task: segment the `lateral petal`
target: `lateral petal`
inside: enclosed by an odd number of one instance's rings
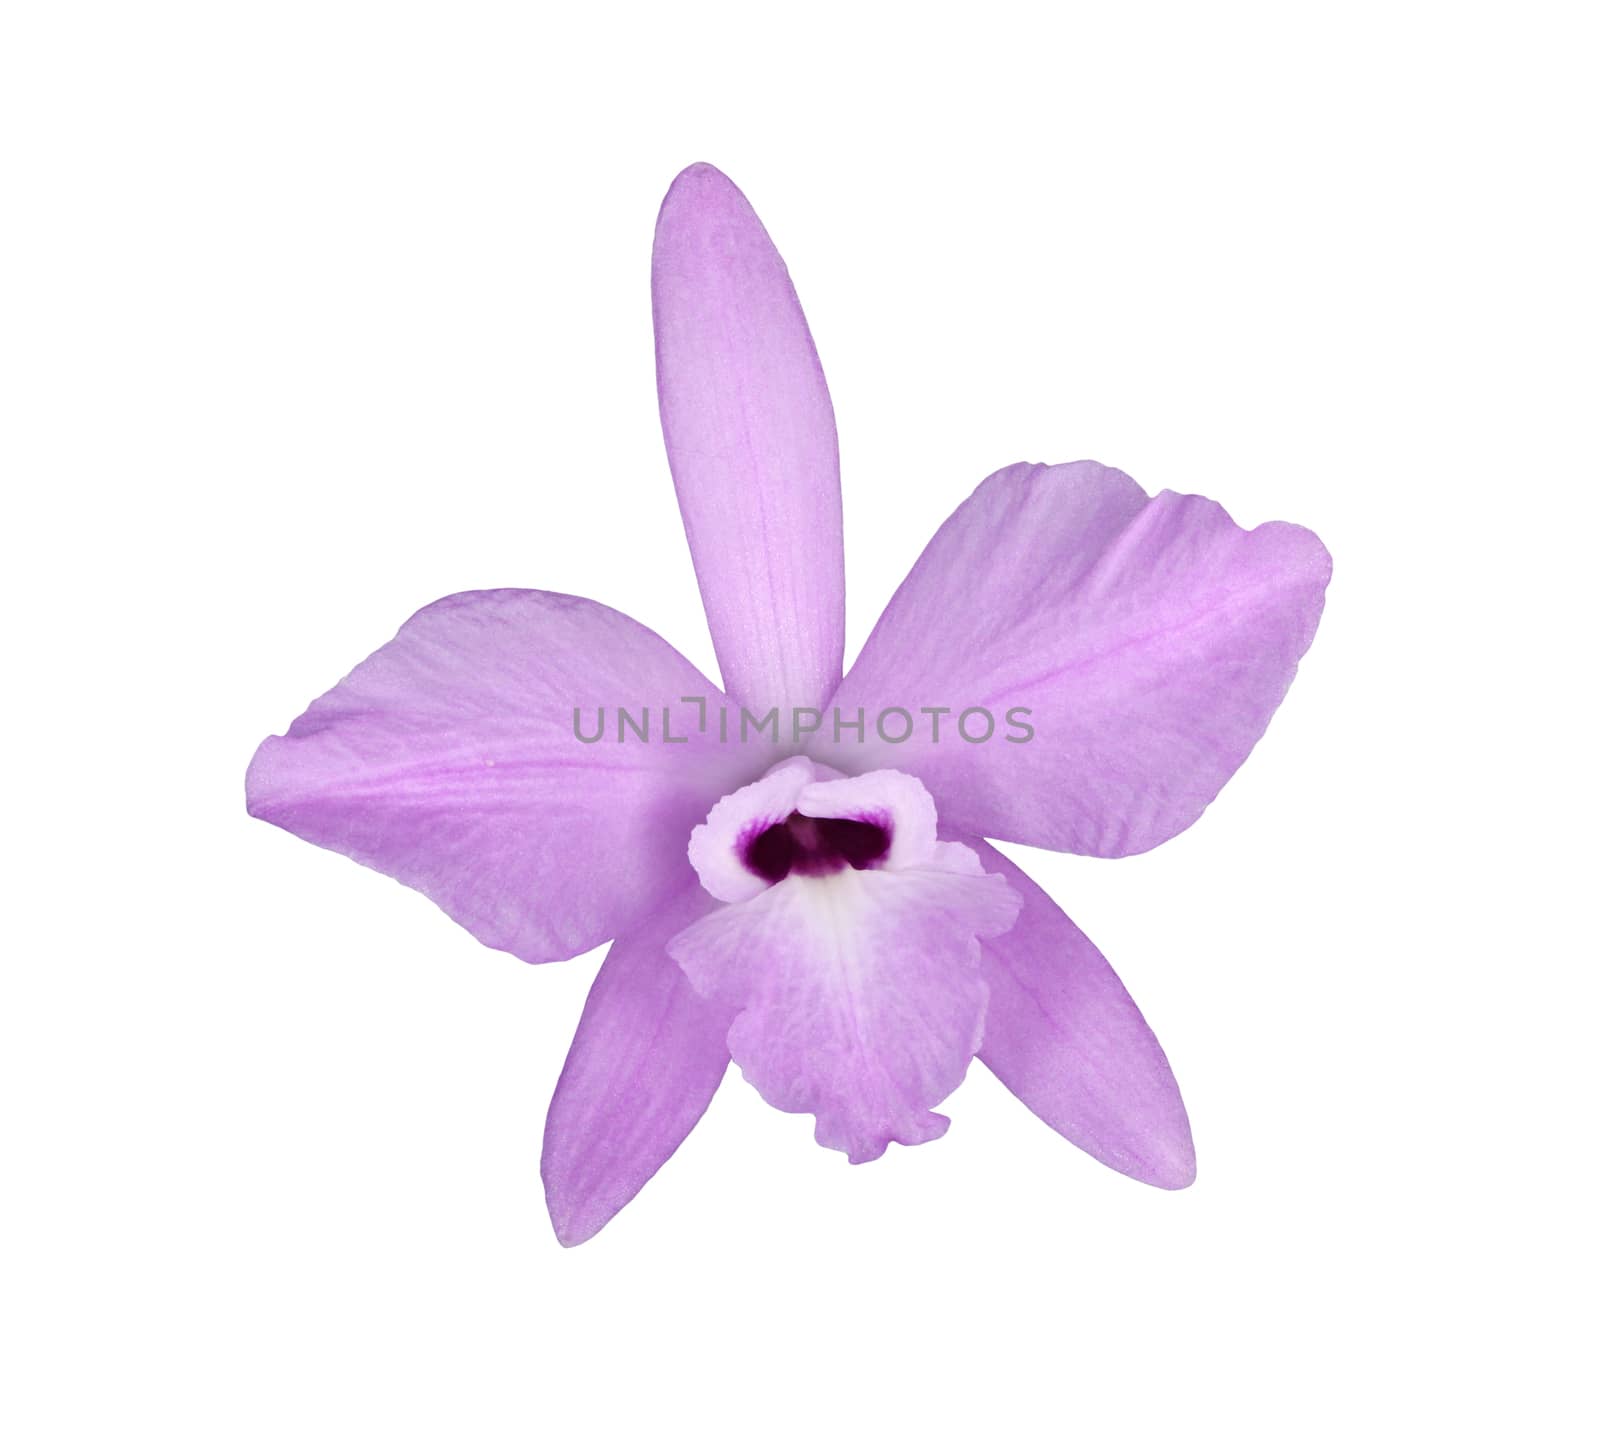
[[[965,832],[1083,854],[1119,856],[1145,851],[1192,825],[1253,747],[1283,697],[1317,628],[1330,571],[1329,555],[1312,532],[1277,521],[1244,531],[1214,501],[1166,492],[1151,499],[1123,473],[1089,462],[1060,466],[1016,465],[990,476],[939,530],[900,587],[832,703],[842,711],[947,708],[938,742],[926,717],[904,743],[888,744],[869,724],[863,743],[821,741],[811,753],[847,771],[897,766],[916,774],[933,794],[943,822]]]

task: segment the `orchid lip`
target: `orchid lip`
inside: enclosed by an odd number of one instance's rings
[[[1002,876],[986,872],[970,846],[938,839],[935,803],[917,778],[891,769],[826,779],[812,760],[798,756],[721,800],[691,836],[689,854],[706,890],[720,902],[668,940],[666,950],[699,996],[728,1013],[727,1046],[733,1060],[771,1105],[816,1116],[816,1139],[857,1162],[874,1159],[891,1141],[913,1146],[943,1134],[949,1120],[930,1109],[957,1087],[981,1042],[989,989],[981,973],[980,942],[1008,932],[1020,913],[1021,899]]]
[[[858,818],[814,818],[795,810],[784,820],[775,824],[752,826],[740,840],[740,857],[746,868],[769,883],[777,883],[791,874],[806,876],[830,875],[846,868],[861,870],[877,868],[890,850],[894,833],[888,815]]]

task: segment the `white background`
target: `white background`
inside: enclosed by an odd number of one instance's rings
[[[1592,1435],[1595,925],[1592,748],[1595,332],[1592,57],[1577,7],[595,6],[9,5],[0,42],[6,668],[2,1430],[31,1437],[1536,1436]],[[244,816],[241,778],[251,751],[427,601],[462,588],[527,585],[588,594],[637,615],[715,674],[657,432],[647,286],[653,215],[676,170],[707,158],[742,184],[788,257],[829,373],[843,444],[852,653],[925,539],[979,478],[1009,461],[1100,458],[1145,484],[1213,495],[1246,524],[1286,517],[1317,529],[1336,558],[1324,627],[1267,738],[1200,825],[1148,857],[1108,863],[1014,851],[1110,956],[1167,1047],[1195,1123],[1200,1180],[1177,1195],[1141,1188],[1075,1152],[975,1067],[943,1141],[853,1169],[731,1075],[700,1128],[637,1202],[592,1244],[564,1252],[546,1223],[536,1169],[544,1108],[600,954],[537,970],[480,947],[416,894]]]

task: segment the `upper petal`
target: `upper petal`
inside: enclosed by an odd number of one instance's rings
[[[592,1237],[641,1189],[692,1130],[710,1102],[727,1067],[729,1010],[698,995],[665,950],[668,939],[704,914],[715,902],[697,885],[690,885],[614,942],[592,986],[547,1116],[541,1169],[551,1221],[563,1245],[576,1245]]]
[[[702,163],[682,172],[665,198],[656,227],[652,274],[660,412],[667,452],[725,688],[730,696],[753,709],[815,707],[837,686],[842,660],[844,613],[843,539],[837,444],[831,401],[801,308],[783,261],[743,194],[720,172]]]
[[[619,612],[581,598],[536,591],[500,590],[453,595],[420,611],[385,645],[257,752],[245,782],[250,813],[384,872],[424,893],[483,942],[532,962],[567,958],[619,933],[670,886],[693,881],[683,841],[712,798],[742,780],[740,754],[692,731],[695,707],[682,708],[679,697],[718,695],[694,667],[655,634]],[[650,742],[616,728],[618,706],[654,711]],[[576,734],[574,710],[580,707],[586,735],[603,706],[609,727],[602,739],[587,745]],[[674,734],[690,733],[686,744],[662,743],[661,706],[674,706]]]
[[[1140,1181],[1172,1190],[1189,1185],[1196,1175],[1194,1150],[1184,1103],[1163,1051],[1132,999],[1100,952],[1037,885],[991,845],[967,839],[985,869],[1005,877],[1021,899],[1021,914],[1009,932],[983,940],[981,970],[989,990],[989,1007],[980,1059],[1041,1119],[1101,1162]]]
[[[1191,825],[1260,738],[1315,632],[1330,571],[1329,555],[1311,531],[1279,522],[1244,531],[1212,500],[1166,492],[1151,498],[1119,471],[1083,461],[1063,466],[1017,465],[990,476],[939,530],[893,598],[833,702],[844,714],[902,706],[920,720],[908,741],[888,745],[868,723],[864,741],[813,745],[813,753],[848,771],[895,765],[919,775],[935,798],[942,821],[963,831],[1080,853],[1114,856],[1144,851]],[[938,742],[922,708],[948,707]],[[965,735],[955,727],[970,709]]]

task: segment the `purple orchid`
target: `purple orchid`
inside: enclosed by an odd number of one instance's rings
[[[548,1113],[542,1171],[556,1235],[569,1246],[595,1235],[669,1158],[706,1110],[731,1057],[771,1105],[816,1116],[816,1140],[859,1161],[940,1136],[949,1123],[931,1109],[958,1086],[975,1054],[1042,1120],[1107,1165],[1160,1188],[1189,1185],[1195,1160],[1185,1108],[1161,1048],[1105,959],[1050,899],[982,836],[1107,858],[1146,851],[1191,825],[1263,734],[1317,628],[1331,562],[1315,534],[1282,522],[1244,531],[1213,501],[1166,492],[1151,498],[1124,474],[1091,462],[998,470],[944,523],[900,587],[849,673],[843,674],[844,568],[837,442],[829,393],[786,267],[744,196],[716,169],[698,164],[676,178],[656,225],[653,286],[660,408],[667,451],[725,690],[638,622],[590,600],[538,591],[467,592],[431,604],[255,756],[246,781],[249,812],[421,890],[483,943],[536,963],[567,959],[610,939]]]

